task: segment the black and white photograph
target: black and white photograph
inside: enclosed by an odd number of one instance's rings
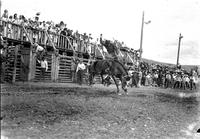
[[[0,116],[1,126],[1,139],[200,139],[200,0],[195,0],[0,0],[0,40],[1,66],[0,70],[1,110]]]

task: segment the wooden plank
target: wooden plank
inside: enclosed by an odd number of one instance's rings
[[[12,82],[14,83],[16,79],[16,72],[17,60],[18,50],[18,46],[15,46],[15,54],[14,67],[13,73]]]

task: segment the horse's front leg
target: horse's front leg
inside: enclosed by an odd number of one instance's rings
[[[117,88],[117,93],[119,93],[119,89],[118,84],[114,76],[112,74],[112,77],[114,81]]]

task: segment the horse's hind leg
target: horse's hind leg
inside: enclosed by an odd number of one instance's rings
[[[100,75],[102,80],[102,84],[104,84],[104,80],[102,72]]]
[[[114,76],[112,74],[112,77],[114,81],[117,88],[117,93],[119,93],[119,88],[116,80]]]

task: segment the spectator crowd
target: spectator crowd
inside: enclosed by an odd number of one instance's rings
[[[197,68],[194,68],[190,70],[192,71],[188,71],[184,70],[179,64],[176,68],[163,65],[155,64],[149,64],[145,62],[141,62],[139,68],[135,70],[130,67],[129,69],[129,73],[132,75],[132,79],[130,83],[130,85],[131,87],[136,86],[136,87],[145,86],[150,86],[166,88],[183,89],[185,90],[188,89],[192,90],[197,88],[196,84],[198,83],[200,74],[197,72]]]

